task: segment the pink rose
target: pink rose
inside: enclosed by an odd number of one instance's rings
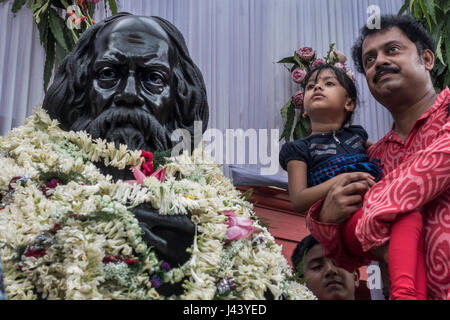
[[[353,81],[354,83],[356,80],[356,79],[352,71],[350,70],[349,69],[346,73],[348,77],[349,76]]]
[[[301,109],[303,106],[304,98],[304,94],[303,90],[299,90],[294,94],[293,99],[294,105],[296,109]]]
[[[310,61],[315,57],[316,53],[311,47],[304,47],[298,50],[297,51],[297,55],[304,61]]]
[[[293,81],[297,83],[301,83],[304,79],[306,75],[306,71],[302,69],[298,68],[297,68],[291,73],[291,77]]]
[[[234,211],[230,210],[227,210],[223,212],[229,218],[227,224],[228,224],[227,235],[227,240],[230,241],[245,238],[253,232],[255,228],[251,219],[238,217]]]
[[[323,64],[325,64],[325,61],[323,59],[317,58],[319,59],[315,59],[313,63],[312,62],[310,69],[311,67],[311,71],[312,70],[318,67]]]
[[[336,54],[338,61],[339,62],[344,64],[347,60],[346,56],[341,52],[340,51],[335,49],[335,50],[332,51]]]
[[[346,67],[346,64],[344,63],[337,62],[339,63],[335,63],[334,66],[335,66],[343,71],[344,71],[345,74],[348,71]]]

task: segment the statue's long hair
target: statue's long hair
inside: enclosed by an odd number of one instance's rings
[[[51,117],[58,120],[62,129],[70,130],[72,125],[82,115],[92,113],[88,95],[91,82],[89,75],[92,70],[94,56],[93,46],[96,36],[108,25],[124,17],[132,15],[128,13],[118,13],[94,25],[84,32],[78,41],[73,51],[65,57],[58,68],[53,81],[44,98],[43,106],[49,113]],[[184,39],[180,31],[172,24],[166,20],[159,17],[147,17],[158,23],[168,35],[174,50],[174,55],[177,60],[173,69],[174,79],[171,85],[175,95],[174,113],[171,121],[168,125],[168,129],[172,131],[177,128],[187,129],[193,138],[194,128],[194,121],[202,121],[202,133],[207,127],[209,114],[205,84],[201,72],[191,59]]]

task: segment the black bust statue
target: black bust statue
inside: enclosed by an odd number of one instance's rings
[[[58,69],[53,83],[46,94],[43,105],[53,119],[57,119],[64,130],[85,130],[95,138],[102,138],[117,143],[126,144],[130,149],[151,151],[160,150],[167,150],[172,147],[171,134],[177,128],[187,129],[193,137],[194,121],[202,121],[203,133],[206,129],[208,120],[208,109],[205,86],[201,72],[191,59],[183,37],[176,27],[162,18],[137,16],[126,13],[120,13],[104,20],[91,27],[80,38],[75,48],[62,62]],[[184,263],[190,257],[186,250],[192,243],[195,227],[188,216],[161,216],[147,204],[133,209],[145,234],[146,240],[164,260],[176,265]],[[99,163],[99,168],[105,173],[109,173],[116,179],[130,178],[131,170],[113,171]]]

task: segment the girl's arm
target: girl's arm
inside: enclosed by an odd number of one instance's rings
[[[288,184],[289,194],[294,210],[298,212],[302,212],[306,211],[316,202],[321,199],[325,198],[329,190],[341,175],[334,177],[319,185],[313,187],[307,188],[307,166],[305,162],[296,160],[292,160],[287,163],[288,179]]]
[[[366,150],[368,148],[372,145],[374,144],[374,142],[367,140],[365,144],[365,146]]]

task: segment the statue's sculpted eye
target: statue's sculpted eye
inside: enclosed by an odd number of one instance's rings
[[[146,89],[152,92],[161,92],[166,84],[166,78],[164,74],[158,71],[151,70],[144,73],[142,76],[143,85],[144,85]]]
[[[118,74],[114,69],[109,67],[104,67],[106,68],[101,69],[99,73],[99,79],[108,81],[109,80],[116,80],[118,76]]]

